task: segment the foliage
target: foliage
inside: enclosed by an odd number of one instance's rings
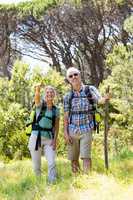
[[[12,77],[9,83],[9,88],[10,100],[11,98],[13,102],[15,102],[19,103],[23,105],[23,107],[28,107],[30,103],[30,90],[29,85],[30,87],[29,74],[29,67],[28,65],[23,63],[20,61],[16,61],[13,68],[12,73]]]
[[[24,17],[32,14],[37,17],[41,16],[39,15],[45,12],[44,11],[48,10],[47,9],[56,5],[61,1],[57,0],[31,0],[33,1],[29,1],[21,2],[17,4],[16,5],[12,3],[13,4],[0,4],[0,10],[4,10],[3,9],[8,11],[13,10],[17,13],[19,17]]]
[[[6,110],[3,110],[1,107],[0,125],[0,152],[3,157],[11,159],[14,157],[15,157],[15,153],[17,153],[17,151],[22,151],[23,147],[24,144],[25,146],[26,140],[26,139],[22,133],[22,132],[24,125],[24,119],[25,111],[21,106],[20,104],[14,103],[10,103],[10,104]],[[23,154],[25,154],[24,151]],[[22,155],[22,152],[21,153]]]
[[[126,19],[124,23],[124,29],[127,31],[131,34],[132,34],[133,37],[133,15],[132,15]]]
[[[32,108],[32,104],[34,97],[34,86],[38,83],[42,83],[46,86],[47,85],[51,85],[56,88],[57,93],[56,104],[60,107],[61,117],[60,129],[59,138],[59,144],[58,142],[59,149],[58,153],[64,153],[65,146],[63,139],[63,122],[62,115],[63,117],[62,110],[62,100],[64,92],[67,90],[67,86],[64,83],[64,78],[60,74],[60,73],[53,70],[50,70],[47,74],[43,74],[40,68],[35,69],[31,72],[28,65],[18,61],[15,62],[12,72],[12,77],[10,81],[5,78],[0,78],[0,114],[1,112],[0,119],[0,153],[2,157],[8,159],[17,158],[17,156],[20,160],[23,156],[28,156],[28,151],[27,147],[28,137],[26,136],[27,130],[25,127],[25,123],[29,113]],[[43,99],[44,93],[44,89],[41,92]]]
[[[133,98],[132,100],[133,94],[133,64],[132,66],[133,60],[133,53],[132,48],[130,45],[128,51],[127,48],[120,44],[120,45],[114,47],[114,49],[112,53],[108,55],[108,57],[106,62],[107,66],[111,68],[112,72],[110,76],[104,81],[103,80],[102,90],[104,90],[107,85],[110,85],[112,93],[112,97],[110,109],[110,125],[111,123],[110,134],[111,142],[113,146],[111,147],[113,148],[115,153],[119,153],[121,149],[128,145],[132,144],[133,138],[132,131],[133,133],[133,127],[132,123],[133,119]]]
[[[64,81],[64,77],[58,72],[56,70],[52,70],[50,69],[47,73],[43,73],[39,68],[35,68],[32,73],[31,76],[30,85],[31,83],[32,89],[33,91],[34,87],[37,83],[42,83],[44,86],[51,85],[56,89],[57,96],[56,94],[57,100],[58,103],[62,103],[62,101],[63,95],[67,89],[67,86]],[[43,96],[43,92],[42,90],[42,94]]]
[[[17,9],[19,10],[19,14],[22,18],[22,16],[34,15],[36,17],[40,17],[44,12],[45,11],[49,8],[56,6],[59,2],[59,0],[33,0],[34,1],[20,3],[18,4]]]
[[[8,102],[8,94],[9,82],[7,78],[0,78],[0,101],[1,103],[0,104],[2,108],[5,108],[7,106]]]

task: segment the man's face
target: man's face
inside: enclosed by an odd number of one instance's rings
[[[81,78],[80,73],[75,72],[71,72],[68,77],[68,80],[70,84],[75,85],[76,83],[76,85],[81,83]]]

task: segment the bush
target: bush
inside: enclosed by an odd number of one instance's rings
[[[9,157],[7,158],[12,159],[17,151],[22,151],[22,155],[24,155],[26,151],[26,138],[23,133],[24,126],[25,122],[24,123],[25,109],[19,104],[15,103],[11,103],[7,110],[1,110],[2,115],[0,117],[0,122],[3,122],[1,123],[0,124],[0,153],[5,157]]]

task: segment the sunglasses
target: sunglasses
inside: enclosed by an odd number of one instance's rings
[[[78,73],[73,73],[75,74],[69,75],[69,78],[76,77],[78,76]]]

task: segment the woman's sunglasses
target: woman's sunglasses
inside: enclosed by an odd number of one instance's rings
[[[78,76],[78,73],[73,73],[75,74],[69,75],[69,78],[76,77]]]

